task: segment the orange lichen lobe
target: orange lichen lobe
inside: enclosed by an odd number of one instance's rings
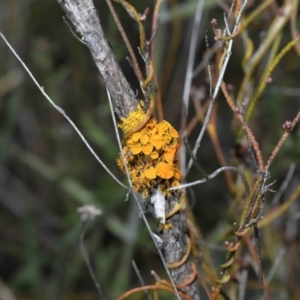
[[[151,137],[150,142],[155,148],[159,150],[160,149],[162,148],[163,144],[163,139],[160,135],[156,134],[153,134]]]
[[[137,145],[132,145],[130,149],[131,149],[132,154],[136,155],[140,153],[142,150],[142,149],[141,145],[135,144]]]
[[[164,179],[169,179],[173,177],[174,176],[174,172],[172,167],[173,166],[169,164],[164,162],[161,162],[157,164],[156,168],[156,172],[157,176],[158,176]]]
[[[146,178],[151,179],[155,179],[156,177],[156,171],[154,167],[152,167],[148,169],[146,171],[145,169],[144,175]]]
[[[132,141],[137,142],[138,142],[141,136],[141,132],[138,132],[134,133],[131,137]]]
[[[171,129],[170,127],[170,135],[174,138],[179,138],[179,135],[177,131],[172,127]]]
[[[152,153],[153,149],[153,145],[149,143],[148,143],[142,146],[142,152],[146,155],[150,155]]]
[[[140,140],[143,145],[147,144],[148,143],[150,138],[149,137],[147,134],[143,134],[142,136],[141,134]]]
[[[152,116],[148,121],[139,131],[135,132],[135,130],[144,119],[146,115],[140,106],[137,111],[133,112],[126,118],[122,118],[121,123],[119,127],[123,130],[125,138],[122,151],[126,162],[123,162],[121,156],[118,158],[117,163],[122,172],[125,173],[124,163],[127,165],[132,181],[135,192],[142,193],[143,197],[149,197],[151,188],[155,187],[160,189],[163,194],[169,194],[168,188],[179,185],[182,176],[176,164],[176,154],[179,147],[178,141],[179,135],[177,131],[166,120],[158,123]]]
[[[150,156],[152,158],[150,159],[154,159],[153,160],[158,158],[159,157],[159,153],[155,151],[153,151]]]
[[[178,145],[176,144],[174,145],[169,146],[171,147],[166,147],[164,157],[167,163],[171,165],[174,163],[174,159],[178,148]]]

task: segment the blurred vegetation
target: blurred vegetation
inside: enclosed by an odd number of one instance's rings
[[[142,224],[134,201],[125,202],[127,192],[117,185],[95,160],[70,126],[47,102],[5,45],[0,41],[0,175],[0,299],[97,299],[97,293],[78,247],[81,223],[76,209],[85,203],[94,204],[102,210],[102,215],[89,224],[86,235],[86,246],[97,278],[112,300],[131,288],[140,285],[130,262],[134,259],[145,281],[154,282],[149,270],[155,270],[161,277],[166,278],[160,260],[145,228]],[[110,170],[126,183],[115,163],[118,150],[104,85],[86,47],[75,38],[62,18],[64,12],[54,0],[1,0],[0,5],[0,29],[53,100],[62,107],[80,129]],[[157,35],[155,61],[161,85],[165,118],[178,129],[180,125],[182,96],[189,46],[190,30],[197,1],[165,1],[161,9],[161,22]],[[268,85],[257,105],[249,124],[256,136],[266,160],[282,134],[282,124],[287,120],[293,119],[299,110],[300,86],[300,57],[293,48],[281,61],[272,74],[272,83]],[[287,211],[268,227],[262,230],[263,266],[267,275],[280,250],[284,252],[283,261],[271,284],[271,290],[282,294],[281,299],[300,299],[300,262],[299,201],[294,201]],[[232,229],[233,216],[230,212],[231,195],[224,176],[220,175],[207,183],[187,191],[196,221],[204,237],[200,247],[210,251],[216,269],[225,259],[224,234]],[[292,178],[281,197],[274,202],[275,193],[267,192],[266,199],[270,210],[285,201],[300,188],[300,131],[296,128],[284,145],[272,166],[270,182],[277,180],[270,188],[277,192],[291,165],[294,170]],[[232,113],[221,95],[218,100],[216,126],[222,152],[228,165],[246,164],[244,152],[237,156],[237,124],[232,121]],[[104,1],[94,1],[105,33],[122,68],[133,89],[138,89],[138,83],[126,58],[127,51]],[[229,3],[209,0],[205,4],[196,59],[196,66],[206,59],[205,33],[207,29],[211,48],[215,41],[210,22],[214,17],[223,29],[223,12]],[[254,19],[247,31],[256,48],[263,43],[281,1],[276,2]],[[245,54],[242,37],[234,40],[233,52],[225,77],[236,95],[244,75],[241,61]],[[199,164],[208,175],[220,166],[213,143],[207,135],[202,143],[198,157]],[[139,42],[137,26],[120,5],[114,5],[135,50]],[[194,102],[200,101],[201,93],[208,97],[208,75],[204,70],[193,79]],[[281,49],[292,39],[290,26],[288,22],[278,34],[277,49]],[[270,54],[269,50],[252,75],[253,86],[258,84]],[[137,10],[143,12],[146,7],[153,8],[153,1],[131,0]],[[197,123],[188,140],[193,144],[202,125]],[[249,1],[246,17],[258,6],[260,1]],[[189,174],[188,181],[199,179],[199,173],[195,170]],[[250,288],[256,289],[255,276],[250,272]],[[194,118],[196,105],[191,104],[189,119]],[[300,31],[300,16],[296,13],[296,26]],[[4,291],[12,293],[11,298],[4,298]],[[145,25],[150,33],[150,19]],[[247,300],[255,296],[250,291]]]

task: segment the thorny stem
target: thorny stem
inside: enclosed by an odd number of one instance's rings
[[[168,225],[160,227],[159,224],[157,226],[162,239],[164,240],[162,247],[164,254],[164,261],[172,277],[172,282],[176,294],[178,297],[178,292],[175,287],[174,282],[186,285],[187,283],[189,290],[186,291],[196,299],[200,299],[197,290],[197,285],[195,282],[195,277],[191,276],[192,269],[190,262],[187,261],[189,254],[189,243],[183,230],[184,222],[182,218],[178,218],[181,214],[179,210],[183,202],[181,192],[177,192],[171,197],[167,197],[164,199],[166,207],[165,212],[166,219],[169,219],[168,223],[170,227]],[[145,45],[142,43],[144,35],[144,30],[134,7],[128,6],[125,1],[120,1],[124,6],[130,10],[129,13],[132,13],[132,17],[138,22],[140,30],[141,48],[141,54],[146,64],[146,68],[147,78],[141,83],[141,87],[147,101],[145,107],[148,111],[145,117],[138,125],[127,132],[125,136],[125,139],[129,137],[128,135],[141,130],[148,122],[152,116],[154,99],[151,93],[151,84],[154,72],[153,65],[149,53],[149,46],[150,42],[145,41]],[[133,188],[133,184],[129,174],[122,149],[121,152],[121,156],[123,161],[123,165],[126,165],[126,171],[131,188]],[[176,232],[177,243],[174,243],[174,235]],[[181,231],[181,236],[177,236],[177,231]],[[187,281],[187,278],[192,278],[191,281]],[[114,119],[114,123],[116,127],[116,123]]]
[[[186,290],[186,293],[193,296],[195,300],[200,298],[195,278],[192,274],[196,274],[193,270],[192,266],[188,260],[190,251],[190,243],[183,229],[186,226],[184,220],[181,216],[180,209],[184,199],[181,192],[177,192],[163,199],[166,206],[165,211],[165,218],[168,219],[168,224],[162,225],[157,224],[157,228],[161,237],[164,242],[161,249],[164,253],[165,262],[167,267],[170,271],[173,280],[178,284],[183,285]],[[151,84],[154,72],[153,65],[149,53],[149,45],[152,39],[152,37],[148,43],[145,39],[145,46],[142,42],[144,39],[144,31],[135,8],[120,0],[124,7],[128,8],[128,12],[132,13],[132,17],[138,22],[140,30],[141,49],[141,53],[146,65],[147,78],[140,84],[146,100],[145,108],[149,110],[143,120],[135,127],[125,134],[125,140],[134,133],[141,130],[148,122],[152,116],[154,99],[151,93]],[[123,151],[121,149],[121,155],[125,168],[131,188],[133,187],[124,157]],[[174,286],[176,296],[178,293]],[[114,119],[115,127],[116,123]]]

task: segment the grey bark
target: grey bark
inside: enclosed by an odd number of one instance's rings
[[[103,33],[97,13],[92,0],[57,0],[64,10],[79,35],[79,39],[88,47],[92,55],[93,59],[99,70],[112,97],[116,104],[121,115],[126,117],[132,111],[136,109],[137,103],[134,94],[122,72]],[[170,264],[180,261],[186,251],[187,246],[186,231],[186,222],[184,213],[178,212],[167,221],[172,222],[173,226],[170,230],[158,230],[159,235],[163,241],[161,249],[164,255],[165,261]],[[175,269],[170,270],[171,276],[176,284],[182,283],[192,272],[191,263],[188,261],[181,266]],[[176,191],[173,196],[166,198],[166,214],[170,211],[175,204],[181,201],[181,193]],[[183,291],[191,297],[196,300],[200,299],[198,289],[197,283],[193,282]]]
[[[168,230],[163,230],[159,232],[160,237],[162,238],[163,242],[162,250],[166,261],[169,264],[180,261],[186,252],[187,248],[186,223],[186,216],[184,212],[178,212],[169,219],[167,220],[173,224],[172,228]],[[181,284],[192,272],[192,268],[189,260],[181,266],[175,269],[171,269],[170,272],[175,284]],[[173,208],[176,203],[180,202],[182,197],[181,192],[175,190],[175,193],[169,197],[166,198],[165,209],[167,214]],[[195,300],[200,300],[200,296],[198,284],[195,280],[183,291]]]
[[[118,110],[122,116],[127,116],[132,111],[136,109],[137,103],[133,92],[130,87],[119,66],[104,35],[97,13],[92,0],[57,0],[74,26],[79,36],[79,38],[89,49],[92,55],[94,61],[100,72],[111,95],[117,106]]]

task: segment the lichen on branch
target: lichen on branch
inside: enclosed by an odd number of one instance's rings
[[[142,194],[143,198],[151,195],[153,191],[159,189],[165,196],[171,192],[167,191],[170,187],[179,185],[182,176],[176,164],[176,153],[179,146],[178,140],[179,136],[178,132],[168,122],[164,120],[158,123],[155,118],[151,116],[144,127],[128,136],[128,132],[132,132],[132,129],[137,128],[138,124],[142,123],[145,118],[147,119],[147,114],[140,105],[137,110],[131,112],[127,118],[122,118],[119,126],[122,130],[126,138],[124,142],[123,153],[132,181],[133,185],[135,191]],[[122,172],[125,173],[124,163],[121,156],[117,159],[117,163]]]

